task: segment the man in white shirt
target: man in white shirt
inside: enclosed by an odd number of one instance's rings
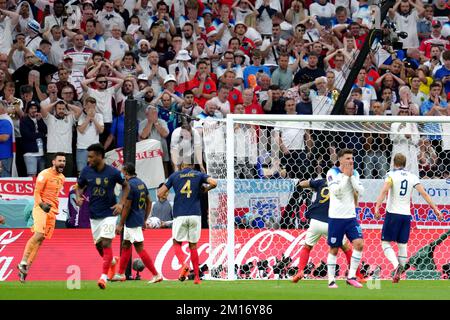
[[[73,128],[82,111],[79,107],[69,104],[67,104],[63,101],[60,100],[47,106],[41,105],[41,113],[48,130],[47,141],[47,150],[46,157],[47,167],[49,167],[49,163],[56,152],[66,152],[66,165],[63,172],[66,177],[70,177],[73,176],[72,136]],[[54,114],[51,112],[54,108]],[[70,112],[66,111],[70,108]]]
[[[353,250],[347,281],[348,284],[356,288],[362,288],[362,286],[356,279],[356,271],[359,265],[361,259],[363,247],[363,237],[361,228],[356,218],[356,206],[358,201],[358,197],[364,192],[364,188],[359,178],[359,173],[354,169],[353,150],[349,149],[343,149],[338,151],[338,162],[335,167],[329,170],[327,174],[327,180],[330,198],[329,216],[328,239],[327,243],[330,247],[327,261],[328,283],[329,288],[337,288],[335,280],[336,263],[338,250],[343,245],[344,235],[352,242]]]
[[[0,53],[8,54],[13,42],[12,35],[13,37],[13,31],[19,20],[19,14],[11,11],[6,10],[6,1],[0,9]]]
[[[383,251],[386,257],[394,265],[394,272],[393,283],[398,283],[407,261],[407,244],[409,239],[411,219],[411,196],[414,189],[416,189],[431,207],[439,220],[442,220],[443,215],[433,202],[428,194],[420,183],[419,177],[405,170],[406,162],[406,156],[398,152],[394,157],[394,170],[387,173],[384,185],[377,199],[375,210],[375,217],[378,221],[381,217],[380,208],[387,194],[386,216],[383,225],[381,238]],[[391,242],[396,242],[398,247],[398,260],[390,243]]]
[[[28,23],[26,31],[27,36],[25,42],[26,47],[31,51],[34,53],[39,47],[40,43],[43,39],[40,35],[40,27],[39,23],[35,20],[30,20]]]
[[[92,97],[88,97],[84,103],[84,110],[78,120],[77,131],[78,132],[77,139],[77,147],[76,156],[77,170],[79,174],[87,164],[87,156],[88,154],[87,149],[90,145],[95,143],[99,143],[99,136],[104,130],[103,116],[100,113],[96,112],[96,100]]]
[[[111,128],[113,120],[112,107],[112,99],[116,92],[122,85],[124,81],[123,79],[106,77],[106,76],[100,74],[93,78],[83,81],[82,84],[83,89],[87,92],[87,95],[96,99],[96,111],[102,115],[104,124],[104,130],[100,137],[100,143],[104,144],[110,133]],[[97,89],[94,89],[88,86],[89,84],[94,82],[95,80]],[[108,81],[115,83],[112,87],[108,88]],[[104,63],[111,68],[111,65]]]
[[[304,179],[309,178],[308,170],[310,166],[307,154],[307,150],[306,146],[308,146],[311,151],[312,145],[312,141],[309,133],[304,129],[305,123],[294,121],[280,122],[275,125],[275,139],[282,153],[281,163],[286,169],[288,175],[292,178]],[[285,102],[285,110],[287,115],[293,115],[297,114],[295,100],[291,98],[287,98]]]
[[[105,50],[110,53],[109,61],[114,62],[119,59],[119,60],[123,58],[126,52],[129,51],[129,47],[127,43],[121,38],[121,30],[119,26],[115,24],[112,28],[112,37],[108,38],[105,43]]]
[[[105,41],[102,35],[97,34],[97,22],[93,19],[88,19],[86,22],[86,30],[85,41],[85,45],[95,51],[99,51],[104,52],[105,50]]]
[[[61,27],[55,24],[48,31],[43,34],[44,39],[46,39],[52,44],[51,51],[49,57],[49,63],[57,66],[61,63],[63,59],[64,53],[68,48],[69,44],[68,38],[63,36]]]
[[[64,12],[64,3],[60,0],[56,0],[53,4],[53,14],[51,14],[45,17],[44,22],[44,32],[48,31],[49,30],[55,25],[59,26],[61,28],[65,27],[64,26],[64,21],[62,20],[66,17],[63,16]]]
[[[70,56],[73,60],[73,68],[83,73],[87,63],[93,54],[93,50],[85,46],[84,37],[82,34],[76,34],[73,38],[72,42],[74,46],[68,49],[64,52],[64,56]]]
[[[149,67],[149,72],[144,74],[148,77],[148,81],[150,82],[154,92],[155,96],[158,96],[162,90],[163,83],[167,76],[168,75],[166,69],[160,66],[159,65],[159,57],[158,52],[152,51],[148,56],[148,60],[150,64]]]
[[[114,10],[113,0],[107,0],[104,5],[103,9],[98,15],[98,20],[102,27],[104,31],[103,37],[106,39],[110,38],[112,35],[112,29],[114,25],[119,26],[120,31],[125,31],[125,26],[123,18],[117,13]]]

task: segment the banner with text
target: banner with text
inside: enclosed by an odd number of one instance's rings
[[[26,280],[67,280],[72,274],[73,270],[79,270],[81,280],[97,280],[101,273],[103,261],[95,248],[90,230],[57,229],[51,239],[43,244]],[[279,256],[274,256],[275,251],[293,259],[287,267],[299,265],[299,253],[306,235],[306,230],[235,230],[235,262],[238,267],[252,262],[254,267],[249,270],[252,277],[258,277],[258,262],[267,261],[266,278],[274,279],[274,266]],[[441,230],[424,230],[412,229],[408,249],[409,257],[419,256],[410,270],[421,268],[420,261],[429,258],[431,262],[426,265],[426,269],[441,272],[443,265],[450,262],[450,255],[448,234]],[[144,230],[145,248],[154,261],[156,269],[167,279],[177,279],[181,267],[172,248],[172,234],[170,229]],[[18,281],[16,266],[20,261],[25,245],[32,233],[28,229],[0,229],[0,281]],[[369,265],[371,270],[381,267],[381,278],[389,278],[393,268],[385,257],[381,245],[381,230],[364,230],[364,237],[366,245],[363,253],[362,262]],[[221,268],[226,266],[224,243],[216,248],[214,252],[210,252],[209,239],[209,230],[203,228],[198,247],[200,265],[209,263],[209,274],[213,272],[221,272]],[[328,248],[325,239],[321,239],[311,252],[311,262],[317,267],[327,258]],[[344,276],[347,264],[343,253],[339,253],[337,262],[340,266],[340,277]],[[119,236],[113,240],[113,254],[119,255]],[[189,252],[188,245],[184,244],[182,249],[188,262]],[[142,279],[149,279],[151,275],[147,269],[142,274]],[[210,265],[209,261],[215,261],[215,266]],[[133,259],[138,256],[133,250]],[[272,250],[275,246],[278,250]]]

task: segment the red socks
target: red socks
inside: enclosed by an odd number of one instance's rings
[[[103,272],[101,273],[106,274],[107,274],[112,262],[113,256],[112,248],[103,248]]]
[[[347,251],[343,253],[346,255],[346,259],[349,267],[351,263],[352,251],[352,249],[351,248]],[[358,265],[358,269],[356,271],[356,276],[359,278],[363,278],[365,277],[361,274],[359,266]]]
[[[158,273],[155,268],[154,264],[152,260],[149,256],[147,252],[144,250],[143,250],[139,253],[138,253],[144,264],[150,271],[153,275],[157,275]],[[130,249],[131,251],[131,248]]]
[[[298,271],[303,271],[309,259],[311,249],[304,246],[303,247],[300,252],[300,260],[298,266]]]
[[[198,278],[199,276],[199,258],[198,254],[197,249],[190,249],[191,255],[191,261],[193,266],[195,277]]]
[[[184,265],[184,260],[185,262],[183,251],[182,253],[181,245],[177,243],[174,243],[173,246],[175,253],[176,256],[178,260],[181,265]]]
[[[122,248],[121,256],[120,259],[119,274],[124,274],[125,272],[125,270],[131,257],[132,252],[132,248],[131,247],[129,248]]]

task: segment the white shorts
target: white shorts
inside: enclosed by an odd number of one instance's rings
[[[201,226],[201,216],[195,215],[189,216],[181,216],[174,218],[172,228],[172,236],[175,240],[180,242],[187,241],[191,243],[196,243],[200,240]]]
[[[307,231],[305,240],[305,244],[312,247],[313,246],[319,241],[322,236],[327,238],[328,230],[328,223],[313,219],[312,220],[311,218],[309,227]]]
[[[101,238],[110,239],[114,239],[115,237],[115,232],[117,220],[118,216],[110,216],[112,217],[108,217],[101,219],[90,219],[91,227],[92,234],[94,239],[94,243],[97,243]]]
[[[129,241],[132,243],[138,242],[142,242],[144,241],[143,230],[142,232],[142,227],[129,228],[125,226],[124,227],[124,236],[123,240],[125,241]]]
[[[321,237],[327,238],[328,234],[328,223],[323,222],[315,219],[311,219],[309,227],[306,234],[305,240],[305,244],[312,247],[317,244]],[[345,236],[343,242],[344,245],[347,241],[346,237]]]

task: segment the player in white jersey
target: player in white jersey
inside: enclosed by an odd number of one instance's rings
[[[405,170],[406,158],[404,154],[398,153],[394,155],[394,170],[388,172],[385,181],[384,185],[377,199],[375,210],[375,217],[377,220],[381,218],[380,207],[388,193],[386,209],[386,216],[383,224],[382,233],[382,247],[385,255],[394,267],[393,283],[398,283],[407,261],[407,243],[409,239],[411,219],[411,195],[414,189],[418,191],[434,211],[439,220],[442,220],[442,214],[425,190],[417,176]],[[396,242],[398,247],[398,259],[390,243],[391,242]]]
[[[338,250],[343,244],[344,235],[352,242],[353,250],[350,266],[346,283],[360,289],[363,285],[357,281],[355,274],[361,259],[363,247],[363,238],[361,228],[358,223],[356,217],[356,205],[358,196],[364,192],[364,188],[361,183],[359,177],[359,173],[354,169],[353,150],[349,149],[343,149],[338,152],[338,162],[335,167],[331,168],[327,174],[327,181],[330,194],[330,206],[328,214],[328,238],[327,242],[330,248],[327,260],[328,280],[328,284],[329,288],[337,288],[335,280],[335,270]]]

